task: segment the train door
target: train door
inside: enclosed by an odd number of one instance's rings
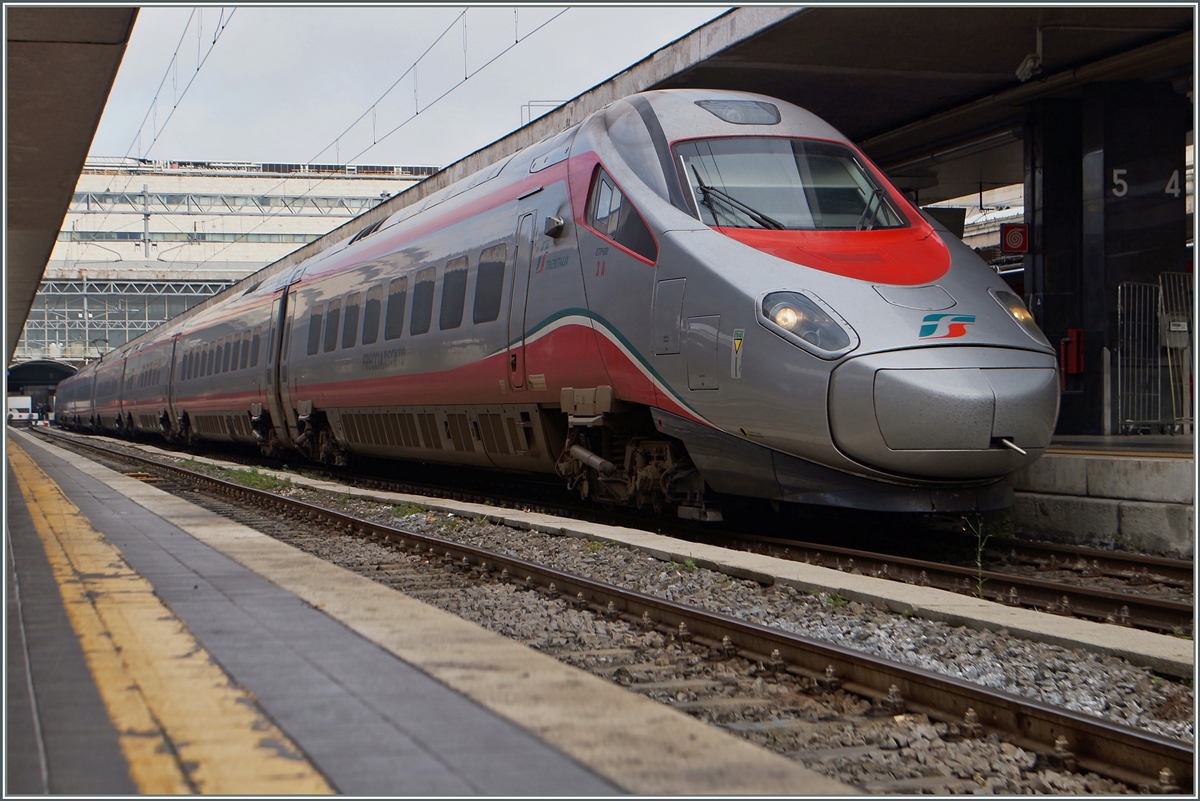
[[[292,287],[286,294],[286,304],[282,316],[283,322],[283,347],[281,351],[280,381],[281,403],[289,438],[293,444],[300,433],[294,397],[294,389],[297,378],[297,365],[290,365],[291,337],[297,312],[297,291]]]
[[[295,299],[295,290],[285,287],[273,303],[271,316],[272,322],[268,340],[270,344],[267,353],[267,397],[271,419],[275,430],[285,447],[292,447],[295,425],[294,414],[290,401],[288,367],[288,357],[292,311]],[[272,363],[277,357],[278,363]]]
[[[510,387],[515,390],[524,390],[526,377],[525,348],[526,315],[530,274],[532,262],[534,213],[526,213],[519,218],[515,243],[508,325],[508,366]]]

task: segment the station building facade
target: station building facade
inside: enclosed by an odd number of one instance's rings
[[[60,360],[77,366],[119,346],[348,221],[438,171],[432,166],[329,165],[270,163],[157,161],[129,158],[87,159],[16,349],[14,362],[42,359]]]

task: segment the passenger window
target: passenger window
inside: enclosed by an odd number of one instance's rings
[[[464,256],[448,262],[443,279],[443,286],[439,325],[441,330],[448,330],[458,328],[461,324],[464,310],[467,276],[468,259]]]
[[[356,347],[359,318],[359,309],[361,302],[361,293],[354,293],[347,297],[341,347],[344,349]]]
[[[501,244],[483,250],[479,261],[474,301],[473,322],[477,324],[498,319],[501,304],[506,258],[506,244]]]
[[[370,345],[377,341],[383,294],[383,288],[381,284],[368,289],[363,315],[363,322],[362,345]]]
[[[257,366],[259,359],[259,354],[261,342],[261,325],[254,329],[251,343],[250,366],[252,368]]]
[[[657,248],[653,238],[637,210],[625,199],[620,191],[603,171],[598,171],[593,187],[591,201],[588,208],[588,223],[596,230],[631,251],[652,262],[657,261]]]
[[[431,324],[436,268],[430,267],[417,273],[415,280],[413,307],[413,312],[411,317],[410,334],[416,335],[428,332]]]
[[[241,335],[240,333],[232,339],[232,352],[230,364],[230,370],[235,371],[239,369],[239,365],[241,350]]]
[[[389,290],[387,314],[385,329],[385,340],[393,340],[399,338],[402,334],[404,324],[407,293],[407,276],[391,280]]]
[[[206,356],[204,362],[204,373],[205,377],[211,376],[213,372],[213,365],[216,352],[215,346],[209,346],[206,350]]]
[[[318,306],[313,309],[311,313],[308,332],[307,355],[311,356],[317,354],[320,348],[321,334],[321,327],[324,310],[324,306]]]
[[[251,344],[251,339],[250,332],[248,331],[243,333],[241,355],[239,369],[244,369],[248,367]]]
[[[328,311],[326,317],[326,325],[323,350],[327,353],[332,351],[336,348],[339,329],[341,306],[341,300],[335,300],[328,303]]]
[[[226,338],[223,345],[222,362],[221,372],[227,372],[230,368],[230,362],[232,341],[230,339]]]

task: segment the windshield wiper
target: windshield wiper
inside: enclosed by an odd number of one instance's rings
[[[867,220],[873,206],[877,200],[882,201],[884,190],[880,187],[873,190],[871,197],[868,200],[865,208],[856,225],[855,230],[862,230]],[[874,226],[873,220],[867,230],[872,230]]]
[[[711,186],[705,185],[702,181],[694,165],[693,170],[696,177],[698,187],[704,195],[704,202],[709,208],[715,219],[717,215],[711,199],[714,195],[736,210],[739,211],[764,228],[779,230],[784,230],[785,226],[778,221],[760,212],[722,191]]]

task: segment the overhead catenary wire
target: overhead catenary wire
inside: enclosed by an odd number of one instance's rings
[[[372,143],[345,160],[348,165],[390,137],[506,54],[570,10],[567,6],[522,36],[518,29],[514,29],[514,41],[474,70],[465,73],[464,77],[422,107],[417,102],[415,73],[420,63],[447,34],[461,21],[465,27],[468,8],[464,10],[404,72],[389,86],[387,90],[347,128],[305,164],[309,166],[332,147],[340,155],[340,140],[358,124],[372,114]],[[381,136],[377,136],[374,130],[374,112],[384,100],[410,73],[414,75],[414,113]],[[236,241],[226,245],[208,257],[196,263],[188,272],[194,272],[240,242]],[[284,212],[280,211],[273,214],[265,215],[259,223],[243,233],[249,235]],[[326,176],[318,179],[298,197],[303,197],[314,191],[330,177]],[[265,191],[269,192],[283,185],[284,180]],[[519,10],[514,6],[514,19]],[[467,43],[464,34],[464,49]]]
[[[203,22],[202,9],[193,8],[149,106],[123,157],[127,160],[136,145],[139,149],[138,159],[143,157],[140,147],[142,134],[148,120],[153,120],[154,139],[146,149],[146,156],[157,142],[211,54],[213,49],[238,9],[234,8],[226,19],[223,7],[209,49],[201,55]],[[197,66],[182,92],[178,92],[178,66],[181,49],[194,20],[196,18],[197,52]],[[157,112],[160,96],[168,78],[172,79],[173,94],[171,111],[164,120],[161,127],[157,125]],[[134,179],[134,175],[130,174],[120,192],[126,191]],[[101,231],[111,212],[111,208],[96,227]]]

